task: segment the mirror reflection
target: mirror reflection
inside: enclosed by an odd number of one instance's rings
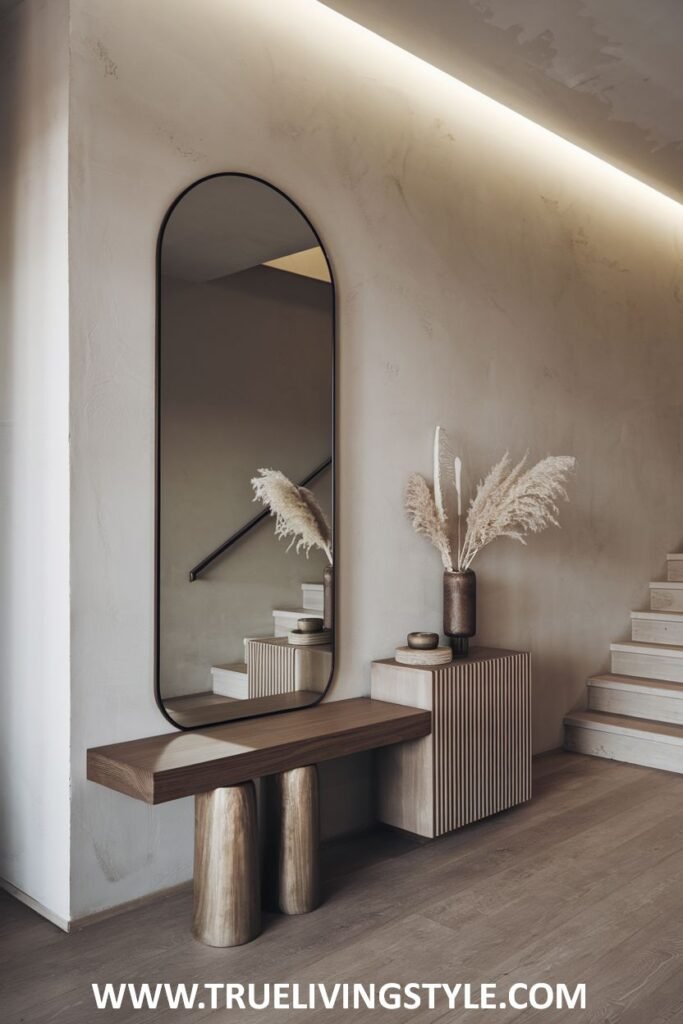
[[[261,180],[227,173],[201,181],[185,193],[172,208],[162,233],[159,252],[158,405],[157,688],[162,708],[177,725],[188,728],[304,706],[320,699],[332,678],[334,634],[332,525],[334,465],[334,292],[326,257],[308,220],[287,197]]]

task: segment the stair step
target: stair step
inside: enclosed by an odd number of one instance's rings
[[[638,642],[674,645],[683,645],[683,612],[669,612],[635,611],[631,613],[631,622],[632,640]]]
[[[231,664],[211,667],[212,687],[213,693],[235,699],[248,699],[248,679],[246,663],[239,662]]]
[[[323,618],[322,612],[305,608],[299,609],[274,609],[272,613],[274,624],[274,635],[278,637],[286,636],[291,630],[296,628],[298,619],[309,617]]]
[[[611,673],[676,682],[683,682],[683,648],[668,644],[656,644],[631,641],[610,644],[611,656]]]
[[[668,581],[656,581],[650,583],[650,606],[652,611],[683,611],[683,582],[674,582]]]
[[[667,554],[667,578],[669,582],[678,581],[683,582],[683,553]]]
[[[683,684],[647,678],[607,673],[591,677],[588,681],[588,705],[591,710],[631,717],[683,725]]]
[[[571,751],[665,770],[683,774],[683,726],[590,710],[569,713],[565,719],[565,748]]]
[[[324,592],[322,583],[305,583],[301,583],[302,595],[302,604],[304,608],[310,611],[320,611],[322,614],[324,607]]]

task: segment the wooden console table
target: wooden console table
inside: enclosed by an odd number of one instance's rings
[[[404,666],[392,659],[372,663],[371,694],[374,699],[416,706],[432,712],[434,726],[429,736],[377,753],[379,819],[386,823],[425,837],[432,838],[531,799],[531,674],[529,653],[473,647],[468,657],[440,666]]]
[[[286,913],[310,912],[318,903],[318,762],[427,736],[432,724],[429,710],[364,698],[319,704],[292,712],[234,722],[190,732],[167,734],[89,749],[87,753],[87,779],[152,805],[189,796],[195,796],[195,890],[193,932],[201,941],[214,946],[240,945],[256,937],[260,930],[260,906],[255,778],[275,776],[272,788],[278,799],[278,885],[280,908]]]

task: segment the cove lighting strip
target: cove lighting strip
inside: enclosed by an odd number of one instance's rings
[[[505,125],[509,133],[514,133],[514,145],[519,147],[519,134],[532,133],[537,143],[547,151],[549,144],[557,150],[562,150],[564,155],[580,161],[594,171],[608,172],[612,179],[630,187],[638,194],[649,197],[662,204],[662,208],[679,216],[683,210],[681,202],[558,134],[467,84],[461,80],[338,11],[329,7],[320,0],[314,0],[318,5],[324,7],[331,18],[343,21],[346,27],[351,27],[365,39],[371,37],[377,46],[384,48],[388,59],[395,60],[399,58],[409,61],[412,71],[419,66],[442,83],[448,83],[470,107],[479,106],[481,119],[493,118],[501,129]]]

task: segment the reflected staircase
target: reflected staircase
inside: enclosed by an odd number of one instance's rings
[[[323,583],[301,583],[302,600],[300,609],[273,609],[273,634],[266,637],[244,637],[245,661],[211,667],[211,687],[214,694],[233,699],[246,699],[305,689],[319,690],[323,679],[327,682],[331,666],[331,647],[328,643],[313,647],[295,649],[286,643],[288,632],[296,628],[298,620],[303,617],[323,617]]]

